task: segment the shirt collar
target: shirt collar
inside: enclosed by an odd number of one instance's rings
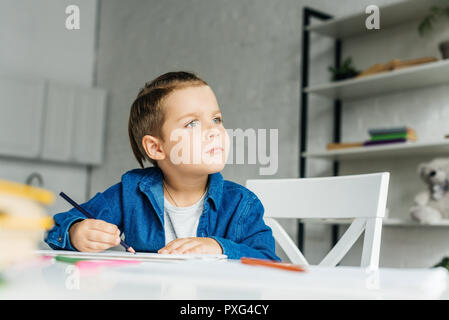
[[[157,213],[161,215],[163,214],[164,202],[163,183],[162,185],[163,173],[159,167],[150,167],[145,169],[147,171],[139,182],[139,189],[147,195]],[[216,211],[221,205],[223,190],[223,175],[219,172],[209,174],[208,184],[208,189],[205,201],[208,199],[212,200]]]
[[[209,174],[209,185],[207,198],[210,198],[214,204],[216,210],[221,207],[222,198],[223,194],[223,177],[221,173],[219,172],[215,172],[217,173]]]

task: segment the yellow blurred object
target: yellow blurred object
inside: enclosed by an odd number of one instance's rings
[[[55,197],[53,193],[47,190],[24,184],[3,180],[0,179],[0,193],[6,193],[14,195],[22,196],[39,202],[45,205],[49,205],[53,203],[55,199]]]
[[[38,249],[38,245],[39,241],[43,240],[44,232],[52,227],[54,222],[52,217],[48,216],[44,206],[53,203],[55,198],[52,192],[43,189],[4,180],[0,180],[0,269],[8,266],[16,262],[29,258],[33,256],[33,251]]]
[[[0,228],[4,228],[20,230],[42,230],[42,229],[46,230],[50,229],[53,225],[53,218],[49,217],[42,217],[38,218],[34,217],[31,218],[27,217],[13,217],[9,215],[0,213]]]

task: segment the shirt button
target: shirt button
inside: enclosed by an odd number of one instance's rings
[[[63,237],[59,236],[58,241],[61,242],[62,242],[62,238]]]

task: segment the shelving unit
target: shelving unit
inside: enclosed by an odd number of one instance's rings
[[[333,135],[333,142],[340,142],[341,136],[341,125],[343,102],[380,95],[449,83],[449,59],[359,78],[313,85],[309,85],[310,39],[310,32],[328,36],[335,39],[334,60],[335,67],[339,67],[341,62],[341,48],[343,40],[350,37],[362,35],[367,32],[373,32],[366,29],[365,22],[367,15],[363,10],[358,14],[336,19],[329,14],[305,7],[303,11],[301,82],[300,129],[300,156],[299,170],[300,178],[306,177],[306,161],[314,159],[327,159],[333,161],[333,175],[339,175],[339,162],[343,160],[359,159],[392,158],[415,156],[427,156],[431,157],[449,155],[449,140],[399,143],[384,145],[311,152],[307,151],[307,134],[308,96],[312,94],[327,97],[333,100],[333,122],[334,126]],[[410,0],[380,8],[381,14],[381,29],[387,28],[424,17],[432,6],[447,5],[447,0]],[[384,226],[395,227],[449,227],[449,222],[445,221],[431,225],[423,225],[411,220],[395,219],[384,219]],[[350,222],[346,221],[327,220],[320,223],[332,224],[332,241],[334,245],[338,240],[338,226]],[[298,246],[302,251],[304,243],[304,223],[313,221],[303,220],[298,223]],[[313,23],[312,19],[317,19],[319,23]]]

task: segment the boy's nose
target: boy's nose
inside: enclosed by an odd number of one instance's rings
[[[206,136],[209,140],[215,138],[215,137],[220,135],[220,131],[217,129],[210,129],[206,132]]]

